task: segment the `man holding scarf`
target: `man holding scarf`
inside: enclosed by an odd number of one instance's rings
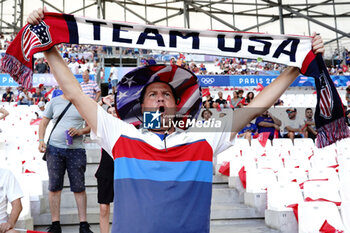
[[[180,67],[174,66],[157,65],[138,68],[127,74],[118,85],[116,96],[117,111],[122,120],[110,116],[94,101],[87,96],[83,94],[77,81],[54,46],[44,53],[56,80],[67,98],[73,103],[92,129],[92,137],[96,138],[101,146],[115,159],[115,172],[114,178],[115,200],[112,233],[124,232],[137,233],[147,232],[188,233],[209,232],[212,183],[212,157],[231,146],[237,133],[249,122],[271,106],[291,84],[299,74],[299,68],[287,67],[277,79],[268,86],[245,108],[235,111],[232,120],[223,125],[221,132],[201,133],[176,128],[172,125],[161,124],[157,129],[137,129],[132,125],[125,122],[143,113],[150,112],[155,112],[153,116],[172,121],[174,116],[185,104],[193,119],[198,115],[201,103],[200,89],[197,78],[191,72]],[[312,46],[314,52],[324,54],[324,49],[322,39],[314,34]],[[29,24],[38,24],[44,17],[43,10],[39,9],[31,14],[28,19]],[[135,87],[139,89],[131,95],[127,92]],[[122,107],[128,107],[128,111],[124,115]]]

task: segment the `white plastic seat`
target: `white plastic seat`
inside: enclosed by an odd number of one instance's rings
[[[277,171],[283,168],[284,168],[282,161],[279,157],[273,157],[265,156],[257,159],[257,167],[263,169],[272,169],[273,171]]]
[[[303,197],[300,189],[298,184],[293,182],[286,183],[282,183],[278,182],[278,183],[273,184],[268,187],[267,191],[268,209],[271,210],[281,211],[290,210],[290,208],[285,207],[291,204],[296,204],[302,202],[303,202]]]
[[[223,151],[217,155],[217,164],[221,164],[225,161],[230,161],[231,158],[238,154],[237,149],[233,146],[232,146],[227,149]]]
[[[350,167],[345,166],[341,165],[340,164],[338,174],[339,176],[339,180],[342,182],[346,182],[350,183]]]
[[[310,162],[309,162],[308,158],[304,157],[286,157],[285,156],[284,161],[285,168],[298,168],[296,167],[303,168],[305,170],[307,170],[311,168]]]
[[[344,226],[341,219],[337,206],[333,203],[327,202],[303,202],[299,204],[298,209],[299,229],[299,233],[318,233],[325,220],[331,225],[338,230],[344,230]]]
[[[271,144],[271,140],[269,139],[268,138],[265,146],[265,147],[262,146],[258,139],[252,139],[251,142],[251,148],[253,148],[255,150],[262,151],[266,151],[266,149],[271,147],[272,146]]]
[[[294,147],[300,147],[305,148],[307,147],[312,148],[314,147],[314,143],[312,139],[310,138],[297,138],[295,139],[294,140]]]
[[[307,146],[303,147],[296,146],[290,151],[290,155],[294,157],[304,157],[308,158],[313,155],[313,150],[312,148]]]
[[[337,157],[338,163],[340,167],[350,168],[350,151],[349,149],[349,154],[344,154],[340,155]]]
[[[324,199],[334,202],[341,202],[341,200],[338,187],[333,183],[329,181],[308,181],[304,183],[304,199],[311,198],[312,200],[316,200],[321,198]]]
[[[349,233],[350,231],[350,201],[343,201],[341,205],[341,214],[344,225],[345,231],[345,233]]]
[[[257,193],[266,192],[266,189],[268,186],[277,182],[275,173],[270,169],[258,169],[254,170],[248,170],[246,174],[247,182],[246,192]]]
[[[348,182],[343,181],[341,182],[340,183],[340,194],[342,202],[346,201],[350,202],[350,186]]]
[[[277,173],[277,178],[279,183],[288,183],[294,181],[292,180],[296,180],[296,183],[299,184],[304,182],[309,179],[305,170],[301,168],[283,168],[285,169],[280,169]]]
[[[327,179],[338,187],[339,187],[339,178],[337,172],[332,168],[311,168],[308,173],[309,178],[310,180],[317,179]]]
[[[278,147],[282,148],[282,147],[286,149],[289,148],[287,149],[291,149],[293,148],[293,144],[291,139],[279,138],[272,140],[272,143],[274,147]]]
[[[311,157],[310,162],[312,167],[315,168],[325,168],[336,165],[338,164],[336,160],[336,155],[334,154],[315,154],[315,155]]]
[[[230,177],[237,177],[238,175],[238,173],[244,164],[243,163],[243,158],[240,156],[233,156],[235,157],[231,158],[229,162],[230,162]]]

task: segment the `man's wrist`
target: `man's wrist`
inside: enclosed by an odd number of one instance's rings
[[[44,142],[44,139],[39,139],[39,142]]]

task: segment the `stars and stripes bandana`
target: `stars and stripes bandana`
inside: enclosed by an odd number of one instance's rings
[[[327,70],[320,64],[312,61],[308,57],[312,47],[312,38],[303,36],[279,35],[272,35],[257,33],[234,32],[210,30],[200,30],[173,28],[150,25],[145,25],[80,17],[72,15],[55,13],[45,13],[45,19],[38,25],[27,25],[21,29],[14,40],[10,45],[1,61],[1,71],[10,74],[16,82],[27,88],[32,87],[33,61],[33,54],[50,49],[53,46],[60,43],[102,45],[110,46],[156,50],[186,53],[208,54],[226,57],[236,57],[262,60],[301,68],[304,74],[309,75],[320,81],[316,86],[318,95],[318,101],[315,118],[319,134],[318,146],[325,146],[349,135],[348,129],[344,127],[341,119],[344,113],[340,99],[332,81],[329,77]],[[318,72],[310,71],[317,69],[312,67],[321,67]]]

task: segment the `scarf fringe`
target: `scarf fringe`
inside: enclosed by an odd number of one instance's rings
[[[1,60],[1,66],[0,71],[6,73],[8,73],[14,80],[25,88],[27,88],[27,89],[32,87],[32,83],[33,71],[29,68],[16,59],[13,55],[5,54]]]
[[[337,119],[319,128],[317,136],[316,145],[318,148],[322,148],[330,145],[334,143],[338,140],[344,139],[350,137],[350,131],[347,125],[346,124],[344,117]]]

